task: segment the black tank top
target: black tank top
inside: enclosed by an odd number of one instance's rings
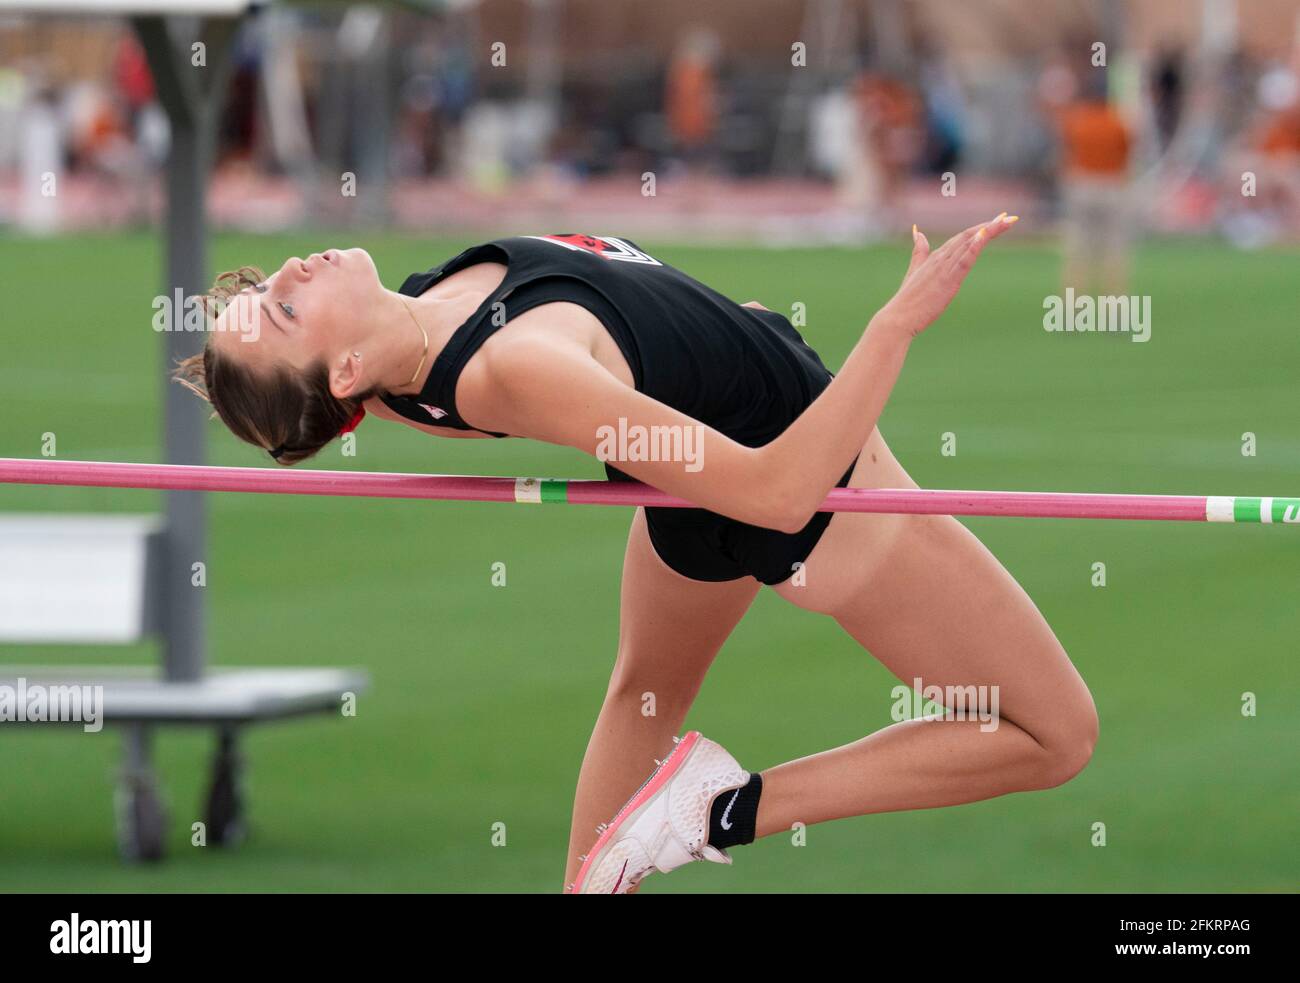
[[[388,407],[413,422],[475,431],[456,407],[455,390],[462,370],[488,337],[510,320],[541,304],[559,301],[580,304],[600,320],[628,362],[636,389],[748,446],[761,446],[778,436],[826,387],[832,375],[783,314],[743,307],[680,271],[651,257],[628,239],[569,234],[505,238],[470,248],[428,272],[409,276],[399,292],[416,297],[447,276],[479,262],[496,261],[508,267],[503,281],[456,331],[435,360],[418,396],[380,396]],[[610,479],[626,479],[625,475],[606,464]]]

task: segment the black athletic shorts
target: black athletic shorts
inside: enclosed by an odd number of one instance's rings
[[[735,580],[748,575],[769,586],[781,583],[792,577],[794,564],[806,561],[832,518],[832,513],[818,511],[802,530],[791,534],[747,524],[707,510],[647,507],[645,511],[650,539],[657,554],[674,571],[690,579],[711,582]],[[847,487],[857,460],[839,480],[837,487]]]

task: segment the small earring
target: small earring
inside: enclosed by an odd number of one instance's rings
[[[362,355],[358,352],[353,352],[354,357],[360,360]]]

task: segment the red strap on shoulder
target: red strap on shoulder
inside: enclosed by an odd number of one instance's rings
[[[358,405],[357,410],[340,432],[340,435],[353,432],[366,416],[366,411],[363,405]]]

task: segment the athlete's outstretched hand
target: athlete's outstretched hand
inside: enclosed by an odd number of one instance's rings
[[[933,252],[924,234],[914,229],[914,247],[908,270],[898,291],[881,312],[891,324],[915,336],[935,321],[951,302],[984,246],[1011,227],[1019,218],[1003,213],[991,221],[973,226],[954,236]]]

